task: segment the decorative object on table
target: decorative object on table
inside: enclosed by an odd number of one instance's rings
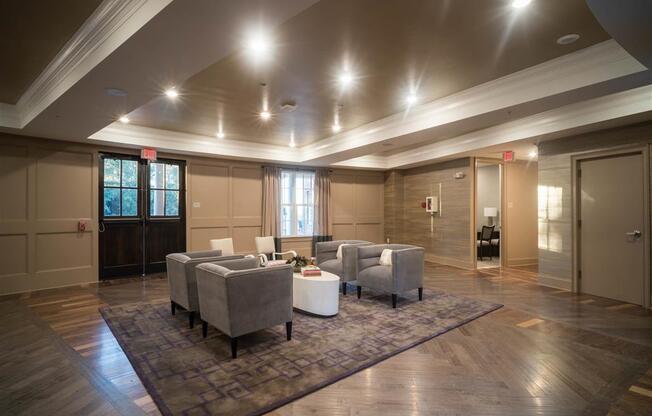
[[[484,216],[489,218],[489,222],[488,226],[493,226],[494,222],[493,218],[498,216],[498,211],[496,207],[485,207],[484,210]]]
[[[300,256],[296,255],[286,261],[286,263],[292,265],[293,269],[295,273],[300,273],[302,268],[308,265],[308,261],[306,257],[304,256]]]
[[[300,273],[304,276],[321,276],[321,271],[319,267],[313,265],[309,265],[307,266],[302,268]]]
[[[292,325],[300,331],[295,340],[287,343],[284,325],[275,325],[239,339],[239,360],[231,362],[228,336],[216,330],[208,330],[208,338],[202,338],[197,329],[189,330],[185,324],[166,313],[169,306],[164,303],[132,303],[100,308],[102,315],[156,404],[164,415],[205,414],[238,416],[262,414],[344,378],[492,311],[500,306],[480,299],[467,298],[431,289],[431,295],[419,303],[415,292],[408,293],[399,312],[386,306],[390,295],[368,291],[360,301],[354,297],[341,297],[337,316],[326,320],[322,317],[294,312]]]

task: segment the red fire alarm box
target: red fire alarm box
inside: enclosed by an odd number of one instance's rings
[[[504,152],[503,153],[503,161],[506,162],[510,162],[514,161],[515,155],[514,156],[514,151],[506,151]]]
[[[141,149],[141,159],[143,159],[152,161],[156,161],[157,157],[157,152],[155,149],[151,149],[143,148],[145,149]]]

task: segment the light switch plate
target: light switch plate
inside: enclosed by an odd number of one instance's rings
[[[200,202],[193,202],[192,206],[194,207],[192,208],[199,208],[200,206]]]

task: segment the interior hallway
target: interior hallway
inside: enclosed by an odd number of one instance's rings
[[[429,289],[438,288],[456,294],[503,303],[503,308],[276,410],[273,414],[371,415],[389,411],[393,415],[463,414],[528,415],[575,415],[580,414],[645,415],[652,409],[652,312],[637,306],[586,295],[579,295],[536,285],[537,271],[531,267],[469,271],[426,262],[426,297]],[[14,415],[63,412],[89,414],[159,414],[155,406],[98,311],[97,307],[141,301],[169,302],[165,275],[156,275],[143,281],[139,278],[1,297],[0,354],[4,363],[0,385],[0,407]],[[70,400],[71,394],[77,394],[78,400]]]

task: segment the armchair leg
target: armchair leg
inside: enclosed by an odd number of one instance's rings
[[[288,321],[290,322],[286,322],[286,332],[287,340],[289,341],[291,340],[292,330],[292,321]]]
[[[423,299],[423,288],[421,287],[418,288],[418,293],[419,301],[422,301]]]
[[[398,295],[396,294],[392,294],[392,307],[395,309],[397,306]]]
[[[189,327],[190,329],[194,328],[194,316],[195,312],[191,311],[189,313]]]
[[[345,295],[346,295],[347,291],[347,282],[342,282],[342,294]]]
[[[207,337],[208,323],[206,321],[202,321],[202,334],[203,338],[205,338]]]
[[[238,358],[237,357],[237,337],[231,337],[230,340],[232,357],[234,359]]]
[[[175,315],[176,311],[176,305],[174,301],[171,301],[171,314],[174,315]]]
[[[357,288],[357,298],[360,299],[361,297],[362,287],[358,285]]]

